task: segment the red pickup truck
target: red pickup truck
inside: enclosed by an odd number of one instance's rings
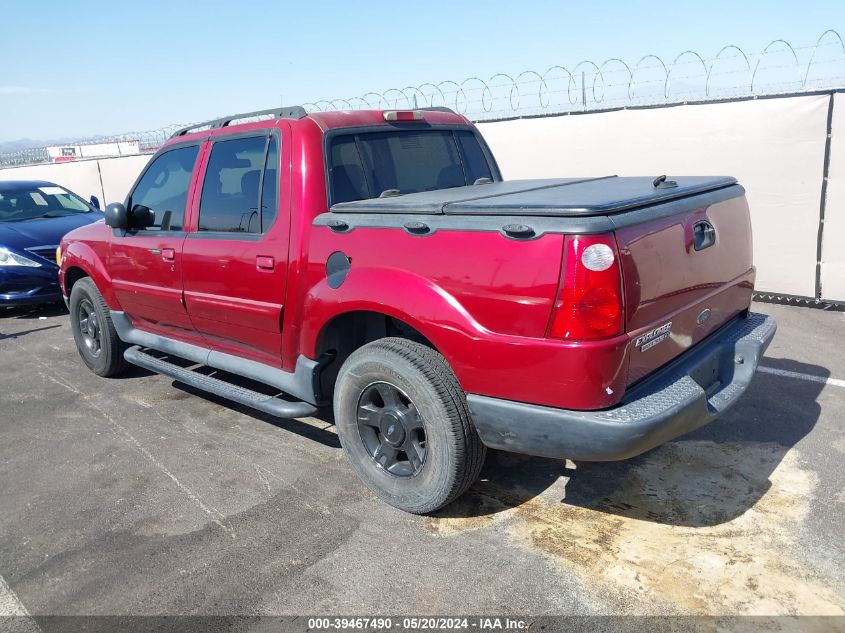
[[[771,318],[749,312],[754,280],[749,214],[742,187],[727,177],[589,178],[503,181],[492,153],[470,121],[447,109],[310,113],[296,107],[223,118],[177,132],[151,159],[123,204],[108,205],[105,220],[67,234],[59,249],[60,279],[81,358],[96,375],[113,376],[131,362],[192,386],[278,416],[300,418],[332,402],[338,435],[355,472],[375,494],[402,510],[424,514],[451,502],[474,483],[488,447],[542,456],[595,461],[630,458],[715,419],[743,394],[776,327]]]

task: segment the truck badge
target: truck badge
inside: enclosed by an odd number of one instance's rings
[[[644,352],[665,340],[669,338],[672,322],[669,322],[649,332],[638,337],[635,341],[635,346]]]

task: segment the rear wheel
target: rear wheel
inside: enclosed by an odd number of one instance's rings
[[[393,506],[412,513],[428,513],[446,505],[458,497],[476,480],[484,461],[485,449],[471,422],[465,396],[452,371],[439,353],[419,343],[399,338],[384,338],[367,345],[351,354],[339,372],[334,398],[335,420],[342,445],[358,477],[379,497]]]
[[[81,358],[93,373],[105,377],[113,376],[123,371],[128,366],[123,356],[126,346],[118,337],[111,320],[109,310],[97,288],[90,278],[86,277],[77,281],[73,286],[69,302],[70,319],[74,338]]]

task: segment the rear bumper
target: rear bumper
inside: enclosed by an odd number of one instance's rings
[[[489,447],[507,451],[547,457],[589,461],[610,461],[630,458],[702,426],[715,419],[733,405],[748,387],[765,350],[775,334],[776,324],[772,318],[762,314],[751,313],[746,317],[738,318],[628,392],[620,405],[602,411],[580,411],[553,408],[469,394],[467,398],[474,422],[483,442]]]

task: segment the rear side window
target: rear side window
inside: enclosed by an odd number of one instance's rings
[[[363,166],[354,136],[342,136],[334,139],[331,148],[330,163],[331,177],[333,189],[333,202],[341,202],[365,199],[370,197],[368,184],[365,178]]]
[[[261,204],[262,208],[262,232],[266,232],[269,227],[274,223],[276,216],[278,207],[279,167],[279,151],[277,141],[275,137],[270,137],[269,141],[264,178],[262,188]]]
[[[185,208],[193,169],[199,150],[199,146],[189,146],[168,151],[156,157],[147,169],[130,196],[130,203],[133,210],[142,207],[151,210],[150,222],[144,224],[147,230],[181,230],[184,224]]]
[[[374,132],[336,136],[331,142],[329,157],[332,203],[374,198],[391,189],[403,194],[471,185],[480,177],[491,178],[491,169],[476,137],[471,131],[433,130],[412,131],[392,130],[385,132]]]
[[[278,147],[275,137],[260,136],[217,141],[213,144],[202,188],[199,213],[199,230],[204,231],[260,234],[268,228],[275,217],[276,193],[278,182]],[[262,171],[265,181],[262,186]]]
[[[464,167],[467,179],[467,184],[473,184],[480,178],[487,178],[492,180],[492,175],[491,170],[483,151],[476,137],[472,132],[466,131],[458,131],[455,135],[458,141],[462,154]]]

